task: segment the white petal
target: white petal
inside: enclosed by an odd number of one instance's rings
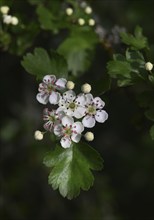
[[[44,83],[40,83],[39,86],[38,91],[41,92],[47,91],[47,85]]]
[[[63,94],[63,97],[65,100],[72,101],[75,99],[76,95],[74,91],[72,90],[70,90],[66,92]]]
[[[81,106],[85,106],[86,98],[84,94],[82,93],[78,95],[75,101],[77,104]]]
[[[81,138],[81,134],[77,134],[73,133],[71,137],[72,141],[76,143],[78,143],[79,142]]]
[[[68,137],[63,137],[60,142],[62,147],[65,148],[69,148],[70,147],[72,142],[70,141],[72,140]]]
[[[95,117],[96,121],[102,123],[106,121],[108,117],[108,115],[106,111],[102,110],[98,110],[96,113]]]
[[[56,111],[57,115],[58,113],[58,118],[61,120],[65,115],[65,113],[62,109],[58,108]]]
[[[43,78],[43,82],[47,84],[50,83],[54,84],[54,83],[56,79],[57,78],[53,75],[47,75]]]
[[[63,129],[61,124],[57,125],[54,127],[54,134],[59,137],[62,136],[63,136]]]
[[[78,118],[77,119],[81,118],[85,115],[86,111],[86,108],[82,107],[77,107],[75,111],[74,112],[74,117]]]
[[[86,105],[89,104],[91,104],[93,101],[93,95],[90,93],[89,93],[85,95],[86,101]]]
[[[36,97],[36,98],[39,103],[44,104],[44,105],[48,103],[49,97],[49,95],[45,93],[38,93]]]
[[[55,84],[57,89],[61,90],[65,88],[66,86],[67,80],[63,78],[61,78],[57,80]]]
[[[71,126],[74,122],[73,118],[69,116],[64,116],[62,119],[62,125],[65,127]]]
[[[74,113],[71,109],[67,109],[66,107],[65,111],[66,115],[69,115],[67,116],[73,117]]]
[[[90,128],[94,127],[95,123],[95,118],[92,116],[87,115],[87,116],[84,117],[82,121],[82,122],[84,126],[85,127]]]
[[[60,94],[57,92],[52,91],[51,95],[49,97],[49,102],[52,104],[58,104],[60,98]]]
[[[101,109],[105,106],[105,102],[99,97],[95,97],[93,101],[94,102],[96,107]]]
[[[72,130],[76,132],[77,133],[82,133],[82,132],[84,129],[84,127],[82,123],[80,122],[75,122],[72,126]]]

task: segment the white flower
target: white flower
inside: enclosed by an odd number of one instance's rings
[[[41,131],[37,130],[36,130],[34,134],[34,138],[37,140],[42,140],[43,138],[43,133]]]
[[[74,89],[75,85],[74,82],[70,81],[68,81],[66,85],[67,89],[71,90]]]
[[[84,128],[84,127],[81,122],[74,122],[74,119],[72,117],[68,116],[64,116],[62,119],[62,124],[60,125],[55,126],[54,131],[55,135],[61,137],[61,141],[60,142],[62,147],[65,148],[69,148],[71,146],[72,142],[78,143],[80,141],[81,137],[81,133],[83,132]]]
[[[11,20],[11,24],[13,25],[17,25],[19,22],[18,18],[14,16],[13,16]]]
[[[54,126],[55,126],[61,123],[62,116],[63,118],[65,114],[63,113],[65,112],[58,112],[55,110],[53,110],[49,111],[48,108],[45,108],[43,111],[43,120],[46,121],[46,122],[43,127],[44,127],[44,129],[51,132],[52,131],[53,131]]]
[[[102,123],[106,121],[108,117],[108,115],[106,111],[102,110],[102,108],[103,108],[105,104],[101,98],[99,97],[97,97],[93,98],[92,94],[88,93],[90,94],[85,94],[86,100],[85,107],[86,105],[86,115],[83,119],[82,122],[84,126],[84,127],[91,128],[95,126],[95,122],[98,121],[96,122]]]
[[[9,12],[10,8],[7,6],[2,6],[1,5],[0,10],[2,14],[7,14]]]
[[[94,26],[95,24],[95,20],[93,19],[89,19],[88,23],[90,27],[91,26]]]
[[[145,68],[147,71],[151,71],[153,68],[153,64],[151,62],[147,62],[145,65]]]
[[[91,85],[87,83],[86,83],[82,85],[81,89],[83,93],[89,93],[91,90]]]
[[[86,132],[86,134],[84,136],[87,141],[93,141],[94,139],[94,134],[91,132]]]
[[[12,20],[12,16],[10,15],[3,15],[3,22],[7,24],[11,24]]]
[[[69,16],[73,14],[73,9],[71,8],[67,8],[66,10],[66,14]]]
[[[92,12],[92,8],[89,6],[88,5],[85,9],[85,13],[87,14],[91,14]]]
[[[78,21],[79,25],[82,26],[85,24],[85,20],[83,18],[79,18]]]
[[[36,97],[39,103],[40,102],[42,104],[47,104],[48,102],[48,101],[52,104],[57,104],[59,102],[60,96],[59,92],[55,91],[57,90],[60,91],[64,89],[66,85],[66,79],[62,78],[61,78],[57,80],[56,81],[56,77],[53,75],[47,75],[43,78],[43,82],[39,84],[39,88],[38,90],[39,92]]]
[[[59,108],[58,107],[57,112],[62,111],[64,111],[66,115],[73,117],[78,118],[78,119],[83,117],[85,114],[86,109],[84,105],[85,105],[85,101],[86,101],[84,94],[79,95],[81,94],[79,94],[76,98],[76,95],[74,91],[72,90],[70,90],[66,92],[60,97],[59,104],[58,102]]]

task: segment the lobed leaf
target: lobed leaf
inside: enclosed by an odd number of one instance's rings
[[[48,74],[53,74],[57,76],[57,77],[66,76],[67,76],[67,66],[66,62],[64,58],[58,54],[54,52],[50,55],[52,56],[50,58],[49,56],[45,49],[41,48],[35,48],[34,53],[28,53],[24,56],[22,61],[21,62],[22,65],[28,73],[29,73],[36,76],[38,80],[44,78],[42,77]]]
[[[51,167],[52,169],[48,179],[49,184],[51,184],[54,190],[59,189],[60,194],[64,197],[71,199],[79,195],[80,191],[80,189],[87,190],[93,185],[94,178],[92,173],[91,170],[101,170],[103,166],[103,161],[98,152],[85,143],[76,144],[74,143],[70,148],[66,149],[63,148],[59,146],[56,147],[54,151],[48,153],[46,157],[44,159],[44,163],[47,167]]]
[[[136,28],[135,27],[134,36],[131,34],[125,32],[121,32],[121,35],[120,33],[122,40],[122,42],[130,46],[131,46],[132,49],[138,50],[148,48],[148,43],[147,39],[142,33],[142,28],[138,26]]]

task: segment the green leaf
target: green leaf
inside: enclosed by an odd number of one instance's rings
[[[145,65],[145,61],[142,53],[138,51],[131,51],[127,49],[126,52],[126,57],[127,61],[132,62],[137,62],[141,65],[144,66]]]
[[[130,76],[131,70],[131,66],[128,62],[124,61],[114,60],[113,61],[109,61],[107,65],[108,73],[112,76],[110,77],[117,78],[120,74],[123,77],[125,77],[129,79],[132,77]]]
[[[141,50],[140,49],[148,48],[148,44],[147,39],[142,33],[142,28],[138,26],[137,26],[134,32],[134,36],[131,34],[124,32],[123,32],[120,34],[122,39],[122,42],[130,46],[131,46],[131,48],[136,50],[137,49]]]
[[[59,45],[58,52],[61,54],[66,58],[68,66],[69,71],[71,71],[74,76],[78,75],[78,74],[83,72],[88,69],[91,63],[92,54],[94,51],[94,45],[96,44],[97,40],[97,38],[95,34],[90,31],[75,31],[75,32],[71,34],[72,35],[65,40],[64,40],[60,46]]]
[[[49,30],[53,30],[56,28],[56,24],[55,20],[54,22],[55,18],[51,12],[51,10],[49,10],[42,5],[40,5],[38,6],[36,11],[38,15],[39,21],[43,29]]]
[[[150,134],[153,141],[154,139],[154,125],[153,125],[150,130]]]
[[[51,184],[54,190],[59,189],[60,194],[64,197],[71,199],[79,195],[80,191],[80,189],[87,190],[93,185],[94,178],[92,173],[91,170],[101,170],[103,166],[103,161],[98,152],[85,143],[81,143],[77,144],[74,143],[70,148],[65,149],[59,146],[56,147],[54,151],[48,153],[46,157],[44,159],[44,163],[47,167],[51,167],[52,169],[48,179],[49,184]]]
[[[51,59],[49,56],[47,52],[42,48],[35,48],[34,53],[35,54],[30,53],[26,54],[21,62],[22,65],[28,73],[29,73],[36,76],[38,80],[44,78],[42,77],[48,74],[53,74],[57,76],[58,77],[67,76],[67,66],[66,62],[63,57],[55,53],[55,52],[51,54]]]

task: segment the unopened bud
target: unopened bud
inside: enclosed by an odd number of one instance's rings
[[[89,93],[91,90],[91,85],[87,83],[86,83],[82,85],[81,89],[83,93]]]
[[[82,26],[85,24],[85,20],[83,18],[79,18],[78,21],[79,25]]]
[[[92,12],[92,8],[88,6],[85,8],[85,13],[87,14],[91,14]]]
[[[87,141],[93,141],[94,139],[94,134],[91,132],[87,132],[84,136]]]
[[[73,9],[71,8],[67,8],[66,10],[66,14],[69,16],[73,14]]]
[[[74,89],[75,85],[74,82],[70,81],[68,81],[66,85],[67,89],[71,90]]]
[[[1,5],[0,10],[2,14],[7,14],[9,12],[10,8],[7,6],[2,6]]]
[[[43,138],[43,133],[41,131],[37,130],[36,130],[34,134],[34,138],[37,140],[42,140]]]
[[[151,62],[147,62],[145,65],[145,68],[147,71],[151,71],[153,68],[153,64]]]
[[[19,21],[17,17],[13,16],[15,17],[12,17],[11,24],[13,25],[17,25]]]
[[[12,16],[10,15],[3,15],[3,22],[7,24],[10,24],[12,21]]]
[[[95,24],[95,20],[93,19],[89,19],[88,23],[90,27],[91,26],[94,26]]]

